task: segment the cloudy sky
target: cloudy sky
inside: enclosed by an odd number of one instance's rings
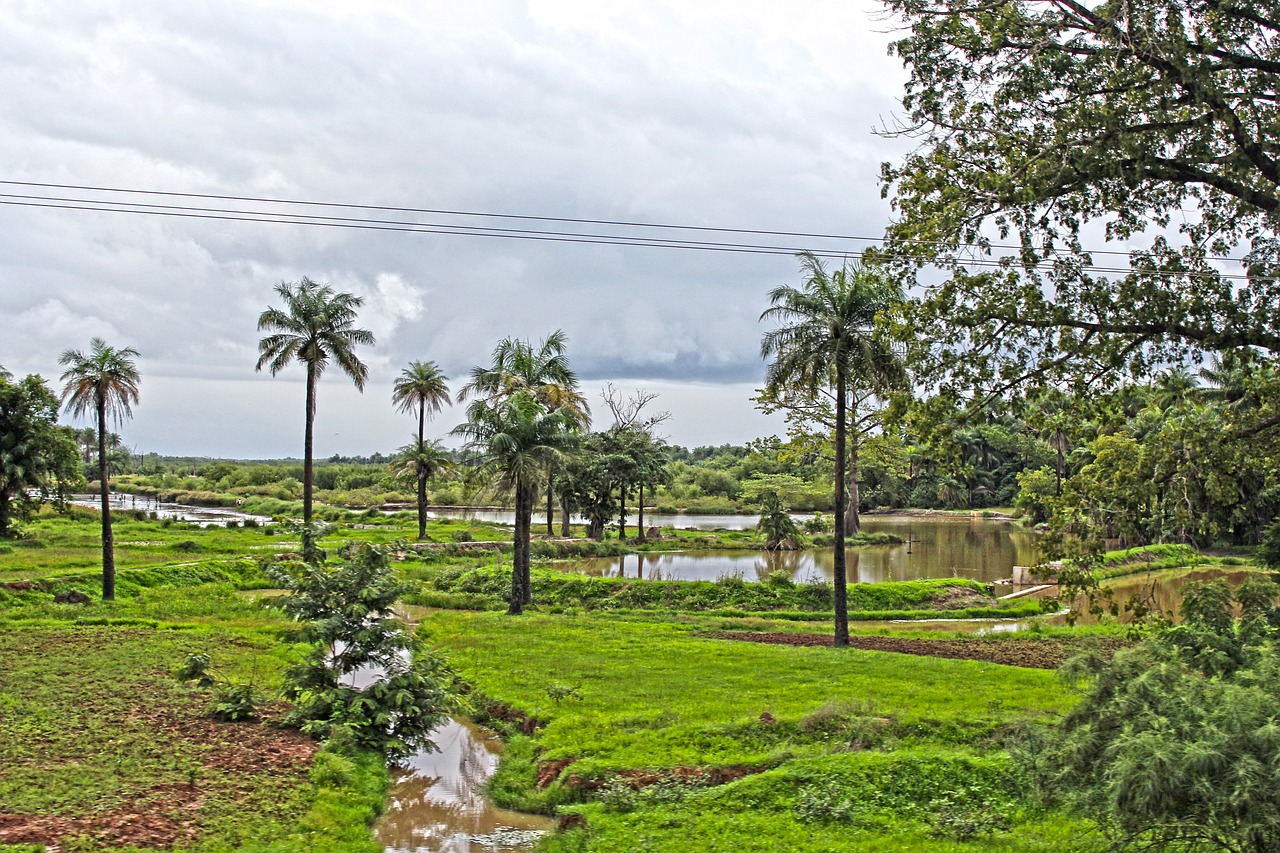
[[[363,395],[333,367],[320,384],[317,455],[383,453],[407,442],[413,426],[389,404],[392,379],[412,359],[434,359],[457,383],[506,336],[538,340],[560,327],[590,399],[605,382],[657,392],[670,441],[692,446],[780,433],[782,425],[755,412],[749,398],[763,378],[758,318],[770,287],[800,281],[789,255],[704,251],[104,212],[104,200],[289,212],[461,225],[598,233],[857,251],[865,242],[787,236],[680,231],[333,208],[313,208],[21,186],[23,182],[485,213],[875,237],[889,217],[877,183],[880,162],[900,156],[905,144],[872,133],[893,115],[906,72],[885,52],[892,35],[875,2],[665,2],[338,0],[121,0],[0,0],[0,182],[0,281],[0,363],[13,373],[59,377],[58,354],[98,336],[141,352],[142,401],[121,434],[137,451],[229,457],[297,456],[301,453],[303,370],[256,374],[256,317],[275,299],[272,286],[305,275],[363,296],[360,324],[374,332],[378,344],[362,353],[371,375]],[[437,417],[432,429],[441,436],[463,417],[457,407]],[[89,211],[30,206],[55,195]]]

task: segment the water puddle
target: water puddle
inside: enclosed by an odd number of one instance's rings
[[[466,721],[451,720],[431,735],[440,751],[416,754],[401,768],[393,771],[393,784],[386,811],[376,829],[376,837],[389,853],[512,853],[527,850],[555,823],[549,818],[501,810],[493,806],[483,794],[483,786],[496,769],[503,744],[495,734]]]

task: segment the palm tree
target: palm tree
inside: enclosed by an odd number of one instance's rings
[[[492,402],[522,391],[527,392],[549,411],[563,411],[572,421],[576,430],[584,430],[590,427],[590,410],[585,398],[580,392],[577,375],[569,366],[566,354],[567,336],[562,330],[556,330],[535,350],[529,341],[505,338],[495,347],[490,367],[474,367],[470,380],[459,392],[458,399],[463,401],[470,395]],[[552,473],[549,468],[546,479],[547,495],[547,535],[553,534]]]
[[[760,497],[761,501],[760,508],[761,516],[757,526],[757,531],[766,537],[765,551],[794,550],[800,548],[801,532],[775,491],[764,491]]]
[[[477,453],[493,469],[498,486],[513,490],[516,498],[512,584],[508,613],[521,614],[523,605],[532,601],[529,559],[531,515],[541,482],[548,469],[576,444],[578,421],[565,408],[550,410],[528,390],[520,389],[508,396],[492,400],[476,400],[468,408],[468,421],[454,429],[453,433],[467,439],[469,449]]]
[[[362,305],[362,299],[350,293],[334,291],[332,287],[303,277],[298,283],[281,282],[274,290],[285,302],[285,310],[269,307],[259,315],[257,329],[273,332],[259,341],[259,357],[255,369],[259,371],[266,365],[273,376],[294,360],[306,365],[306,404],[304,450],[303,511],[303,557],[313,562],[317,556],[311,531],[313,488],[313,438],[317,382],[332,358],[362,392],[367,376],[367,368],[354,353],[354,346],[375,344],[374,335],[367,330],[354,328],[356,309]]]
[[[783,284],[770,292],[771,307],[762,312],[760,320],[777,319],[784,324],[764,335],[760,349],[763,357],[775,356],[766,373],[766,390],[783,397],[789,392],[812,396],[828,388],[835,396],[835,511],[837,519],[843,519],[846,511],[846,465],[847,401],[851,386],[877,388],[899,379],[903,371],[899,357],[875,334],[876,317],[902,301],[902,288],[875,268],[848,264],[830,273],[817,256],[807,251],[798,256],[807,279],[801,289]],[[834,544],[835,620],[835,646],[848,646],[847,573],[843,523],[836,523]]]
[[[426,538],[425,525],[428,507],[427,503],[426,486],[427,481],[437,476],[454,471],[455,465],[452,454],[438,441],[424,442],[420,433],[418,440],[399,449],[393,463],[393,470],[397,477],[414,476],[418,486],[418,495],[419,541]]]
[[[132,348],[114,349],[95,336],[91,341],[90,351],[87,355],[79,350],[66,350],[59,356],[59,363],[67,368],[60,377],[65,384],[62,394],[64,405],[76,417],[92,412],[96,416],[100,485],[103,563],[103,600],[107,601],[115,599],[115,574],[112,525],[109,498],[108,444],[107,421],[109,416],[117,425],[132,414],[131,405],[139,400],[138,386],[140,376],[133,360],[140,354]]]
[[[408,368],[404,369],[393,385],[392,399],[399,412],[412,413],[416,410],[418,417],[417,445],[413,454],[416,468],[419,540],[424,539],[426,535],[427,492],[426,488],[431,460],[428,453],[424,435],[425,423],[428,413],[439,413],[443,406],[452,404],[447,384],[448,378],[433,361],[412,361]],[[408,457],[402,451],[401,458],[408,461]]]

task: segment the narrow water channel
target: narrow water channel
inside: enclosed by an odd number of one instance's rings
[[[483,786],[496,769],[503,744],[495,734],[466,721],[451,720],[431,735],[440,751],[417,753],[402,768],[393,771],[393,785],[385,812],[376,829],[376,837],[389,853],[512,853],[527,850],[554,824],[550,818],[506,811],[494,807],[483,793]]]

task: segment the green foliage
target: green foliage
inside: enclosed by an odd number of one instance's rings
[[[359,747],[380,751],[393,760],[429,746],[429,735],[455,705],[452,674],[446,665],[403,629],[390,611],[403,587],[396,582],[385,548],[364,544],[348,547],[342,565],[335,568],[319,563],[270,567],[267,571],[290,593],[276,602],[301,622],[295,639],[310,646],[305,661],[289,669],[286,694],[298,707],[289,717],[311,736],[325,738],[339,729],[348,729]],[[361,687],[354,683],[359,672],[370,673],[371,683]]]
[[[800,530],[777,494],[772,491],[766,491],[761,496],[760,512],[761,516],[756,529],[765,537],[765,549],[770,551],[783,550],[797,550],[801,545],[801,538]]]
[[[188,657],[176,674],[178,680],[183,682],[194,681],[201,688],[214,688],[214,699],[210,709],[210,715],[223,722],[238,722],[254,718],[261,699],[256,692],[253,682],[238,682],[227,678],[210,669],[210,658],[208,654],[195,654]]]
[[[1280,198],[1272,163],[1253,154],[1269,145],[1280,117],[1275,104],[1252,94],[1278,85],[1276,23],[1265,3],[1202,4],[1173,0],[1150,0],[1058,8],[1021,0],[998,7],[927,0],[888,0],[889,14],[899,16],[907,32],[893,47],[909,70],[903,124],[916,143],[902,163],[883,167],[884,189],[897,211],[885,254],[907,271],[959,262],[949,281],[933,289],[912,320],[935,320],[923,335],[935,373],[952,367],[956,390],[1038,375],[1074,377],[1083,388],[1113,370],[1143,374],[1184,355],[1249,347],[1280,350],[1269,312],[1277,300],[1275,210]],[[1096,223],[1131,256],[1130,268],[1117,274],[1098,271],[1080,236]],[[1244,285],[1213,259],[1252,241]],[[992,269],[967,267],[975,245],[991,250],[996,241],[1012,245]]]
[[[79,472],[79,457],[71,428],[57,427],[58,399],[39,376],[32,375],[17,381],[0,371],[0,539],[17,536],[16,522],[29,517],[33,509],[42,500],[59,497],[82,479]]]
[[[536,569],[530,573],[536,598],[544,607],[610,611],[639,610],[714,612],[731,609],[750,612],[802,611],[808,617],[830,614],[834,596],[831,585],[787,582],[748,583],[731,575],[716,581],[660,581],[599,577],[548,569]],[[979,582],[963,579],[929,579],[916,581],[854,584],[848,586],[849,610],[868,614],[865,618],[918,618],[922,615],[936,616],[934,602],[957,590],[987,594],[987,588]],[[478,596],[473,601],[495,605],[503,599],[507,581],[499,567],[447,570],[436,575],[429,583],[437,592]],[[405,601],[426,604],[428,600],[415,593],[406,593]],[[947,611],[947,615],[959,617],[966,611]]]
[[[1280,847],[1280,805],[1274,795],[1273,769],[1280,760],[1280,735],[1274,698],[1280,690],[1280,661],[1275,642],[1280,621],[1275,584],[1248,581],[1233,592],[1220,581],[1185,589],[1182,624],[1163,630],[1138,647],[1118,652],[1111,661],[1096,655],[1075,660],[1066,671],[1081,686],[1082,698],[1047,742],[1041,739],[1026,764],[1040,769],[1039,780],[1047,795],[1060,795],[1127,841],[1163,849],[1273,850]],[[1232,615],[1233,604],[1240,608],[1239,618]]]
[[[1046,466],[1035,470],[1024,470],[1017,475],[1018,492],[1013,504],[1034,524],[1039,524],[1048,520],[1053,511],[1053,500],[1057,491],[1057,481],[1054,472]]]

